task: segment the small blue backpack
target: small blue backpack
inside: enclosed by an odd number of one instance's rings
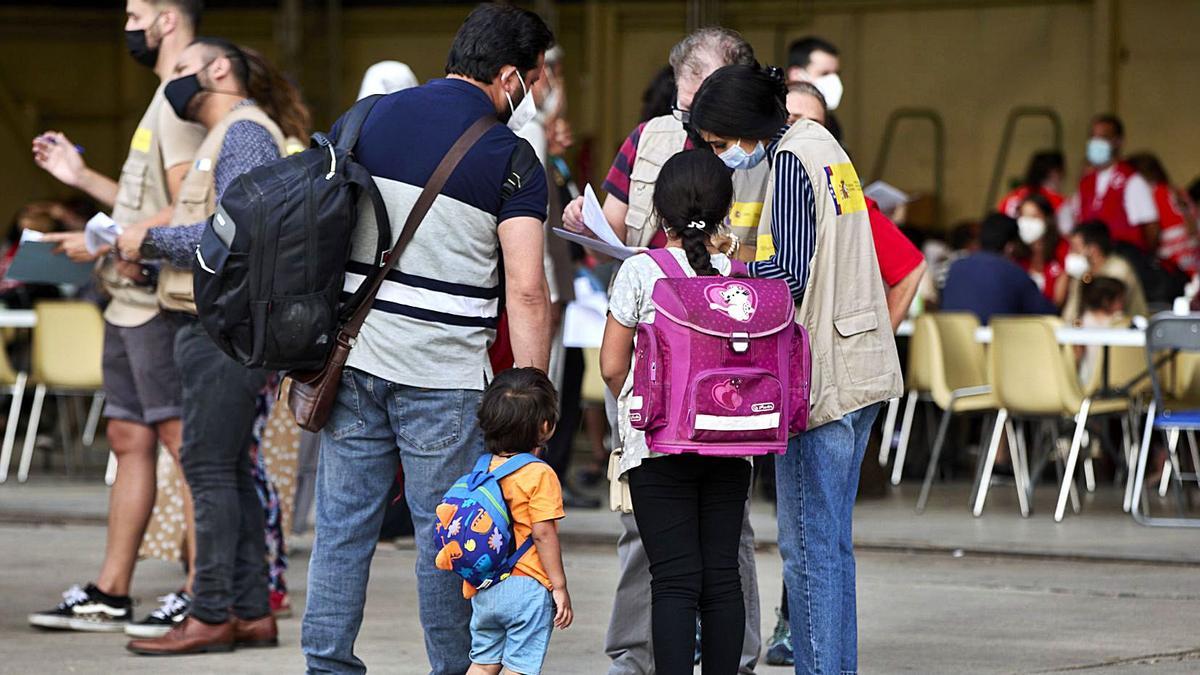
[[[527,452],[509,459],[493,471],[489,470],[492,454],[481,457],[472,471],[456,480],[435,510],[437,518],[433,535],[438,552],[435,562],[437,568],[454,572],[477,589],[483,590],[507,578],[516,564],[534,543],[532,535],[520,546],[516,547],[511,515],[498,481],[530,464],[543,461]]]

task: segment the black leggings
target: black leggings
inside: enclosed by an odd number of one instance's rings
[[[745,629],[744,602],[738,565],[738,548],[752,465],[743,459],[677,455],[648,459],[628,474],[635,517],[649,562],[652,579],[652,631],[656,672],[660,675],[677,675],[693,673],[696,616],[698,609],[701,617],[702,672],[708,675],[729,675],[738,671]]]

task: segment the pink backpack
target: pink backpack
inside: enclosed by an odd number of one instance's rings
[[[785,453],[789,435],[806,429],[809,408],[810,350],[807,331],[794,320],[794,302],[786,281],[748,278],[745,264],[734,260],[731,277],[688,276],[670,251],[660,248],[647,253],[667,275],[655,283],[651,298],[657,312],[654,321],[637,326],[633,384],[630,402],[630,425],[645,432],[649,449],[656,452],[676,454],[688,452],[717,456],[742,456]]]

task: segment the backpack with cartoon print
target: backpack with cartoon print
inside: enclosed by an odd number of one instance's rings
[[[787,283],[781,280],[749,278],[745,264],[734,260],[730,276],[689,276],[669,250],[658,249],[647,252],[667,276],[654,282],[651,299],[656,311],[653,321],[637,325],[633,381],[629,404],[630,425],[645,432],[648,449],[666,454],[693,453],[718,456],[743,456],[785,453],[789,435],[807,428],[811,358],[807,331],[795,321],[795,305]]]
[[[454,572],[478,590],[485,589],[508,577],[517,563],[533,544],[532,536],[520,545],[516,545],[511,516],[499,483],[501,479],[532,463],[543,461],[528,453],[522,453],[509,459],[494,470],[489,469],[493,455],[485,455],[480,458],[471,472],[456,480],[435,509],[436,519],[433,535],[437,553],[435,563],[437,568]]]

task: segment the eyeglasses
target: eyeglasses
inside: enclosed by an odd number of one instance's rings
[[[671,103],[671,114],[684,125],[688,125],[690,122],[690,111],[680,108],[677,101]]]

